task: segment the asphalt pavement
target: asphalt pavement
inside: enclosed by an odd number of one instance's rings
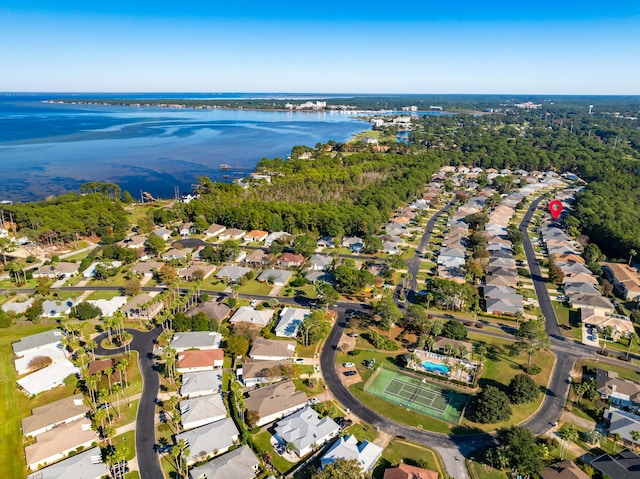
[[[149,332],[143,332],[133,329],[126,329],[132,334],[131,351],[138,351],[138,363],[143,382],[142,392],[138,408],[136,422],[136,455],[139,467],[141,479],[156,479],[164,477],[156,450],[155,427],[155,409],[159,388],[159,376],[155,368],[153,357],[153,346],[161,331],[160,326]],[[115,350],[98,347],[95,352],[101,356],[108,356],[124,352],[124,348]],[[106,333],[96,338],[96,343],[100,344]]]

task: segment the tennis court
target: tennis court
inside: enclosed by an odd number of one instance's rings
[[[395,404],[410,408],[434,418],[441,419],[453,424],[459,424],[464,409],[468,400],[468,395],[447,389],[430,382],[426,379],[421,379],[403,374],[379,368],[365,385],[364,390],[369,393]]]

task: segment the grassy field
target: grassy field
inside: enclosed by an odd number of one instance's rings
[[[25,465],[23,442],[21,431],[21,419],[31,414],[31,409],[74,394],[76,383],[75,378],[71,378],[66,385],[41,394],[32,399],[17,390],[16,375],[12,359],[13,355],[11,344],[23,337],[55,328],[55,324],[39,324],[37,325],[15,325],[3,330],[0,337],[0,436],[4,440],[0,451],[0,475],[6,479],[24,479],[26,464]]]
[[[518,354],[514,348],[514,342],[473,333],[469,333],[469,340],[484,343],[487,349],[487,354],[483,373],[478,385],[482,387],[488,385],[496,385],[503,388],[508,385],[514,376],[523,372],[521,367],[527,364],[528,358],[526,354]],[[510,420],[495,424],[479,424],[464,420],[461,424],[484,431],[489,431],[517,424],[533,414],[542,402],[544,395],[541,394],[536,402],[512,406],[513,413]],[[532,358],[532,364],[536,364],[542,368],[542,373],[530,377],[540,386],[542,392],[548,383],[555,359],[554,355],[549,351],[542,351]]]
[[[117,296],[121,296],[123,294],[118,290],[114,290],[110,291],[93,291],[85,300],[101,300],[99,299],[109,300]]]
[[[580,340],[582,339],[582,328],[580,320],[580,314],[577,310],[566,307],[565,305],[557,301],[552,301],[553,306],[560,325],[563,326],[568,326],[572,329],[563,329],[563,334],[570,338]]]
[[[384,470],[390,467],[397,467],[401,462],[412,463],[420,463],[430,470],[437,471],[441,477],[445,477],[445,470],[439,455],[432,449],[401,440],[395,439],[385,448],[380,459],[373,470],[372,475],[374,479],[382,479],[384,475]]]
[[[483,464],[470,460],[466,460],[467,468],[470,474],[473,479],[507,479],[506,473],[497,469],[492,468],[488,465]]]

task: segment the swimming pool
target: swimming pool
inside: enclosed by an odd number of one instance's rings
[[[433,372],[441,374],[448,375],[449,371],[449,369],[446,365],[437,363],[434,363],[430,361],[424,361],[421,365],[425,370],[429,372]]]

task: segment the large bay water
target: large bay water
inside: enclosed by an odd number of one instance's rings
[[[20,95],[16,94],[0,94],[0,200],[26,201],[77,190],[82,183],[89,181],[113,181],[137,197],[141,190],[160,197],[173,197],[176,185],[180,192],[188,192],[198,176],[206,175],[215,180],[226,181],[249,174],[261,158],[285,157],[295,145],[314,145],[328,140],[345,141],[354,133],[366,129],[369,125],[343,113],[314,113],[237,110],[204,110],[47,103],[43,101],[68,96],[59,94]],[[220,170],[220,164],[229,165],[231,169]],[[124,98],[121,93],[112,98]],[[85,98],[98,98],[95,94]]]

